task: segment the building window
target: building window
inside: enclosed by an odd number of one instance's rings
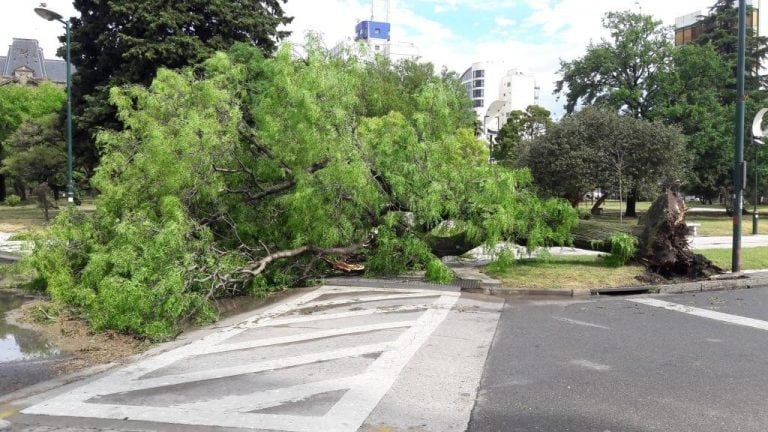
[[[476,80],[475,79],[473,86],[475,88],[480,88],[484,87],[484,80],[480,79]]]
[[[474,100],[474,107],[477,108],[482,107],[483,105],[483,99],[476,99],[478,100]]]
[[[472,94],[473,98],[482,98],[484,95],[484,90],[482,89],[475,89]]]
[[[484,76],[484,70],[475,70],[474,73],[474,78],[483,78]]]

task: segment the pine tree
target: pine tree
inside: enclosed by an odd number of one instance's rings
[[[98,154],[91,138],[98,129],[120,130],[121,125],[116,118],[115,108],[108,103],[109,89],[114,86],[129,84],[149,85],[159,68],[175,69],[199,63],[216,51],[227,50],[234,42],[244,42],[258,47],[266,54],[272,53],[279,41],[289,35],[277,27],[290,23],[292,19],[284,15],[281,5],[286,0],[75,0],[74,5],[81,17],[72,17],[72,61],[77,69],[73,84],[73,104],[76,118],[77,156],[88,172],[98,163]]]

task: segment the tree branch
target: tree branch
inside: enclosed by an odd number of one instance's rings
[[[256,261],[254,261],[234,271],[235,274],[245,274],[254,277],[263,272],[267,265],[274,261],[279,259],[293,257],[309,252],[316,253],[316,258],[326,255],[347,255],[358,251],[366,246],[367,242],[363,243],[358,243],[347,247],[325,248],[321,248],[309,245],[302,246],[298,248],[280,251],[268,255]]]

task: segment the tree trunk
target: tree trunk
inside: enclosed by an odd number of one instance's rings
[[[6,183],[5,179],[6,179],[5,175],[0,175],[0,201],[5,201],[6,197]]]
[[[608,193],[603,193],[601,197],[595,202],[590,211],[591,215],[595,215],[599,214],[599,210],[598,210],[602,204],[606,201],[608,197]]]
[[[638,193],[636,189],[632,189],[627,196],[626,209],[624,216],[627,217],[637,217],[636,209],[636,205]]]
[[[637,237],[642,231],[643,227],[636,225],[620,224],[608,222],[589,220],[579,220],[579,223],[574,227],[572,232],[573,240],[573,245],[578,248],[610,252],[611,246],[608,240],[612,235],[619,233],[625,233]]]

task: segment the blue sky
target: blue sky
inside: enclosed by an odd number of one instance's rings
[[[604,36],[600,21],[605,12],[612,10],[640,10],[672,25],[675,17],[699,10],[706,11],[715,0],[402,0],[391,0],[390,14],[393,41],[413,43],[423,59],[462,73],[472,62],[502,59],[519,68],[535,75],[542,89],[542,105],[555,112],[561,112],[561,104],[552,95],[560,58],[570,60],[582,55],[587,44]],[[283,9],[296,20],[289,28],[293,33],[291,40],[300,42],[308,29],[322,33],[327,45],[332,46],[341,40],[352,37],[356,21],[371,17],[371,0],[288,0]],[[56,37],[64,32],[59,23],[43,21],[31,10],[40,3],[32,0],[0,0],[4,10],[0,17],[0,43],[3,53],[13,37],[35,38],[39,40],[47,57],[53,56],[59,44]],[[47,0],[48,7],[67,17],[76,14],[70,0]]]

